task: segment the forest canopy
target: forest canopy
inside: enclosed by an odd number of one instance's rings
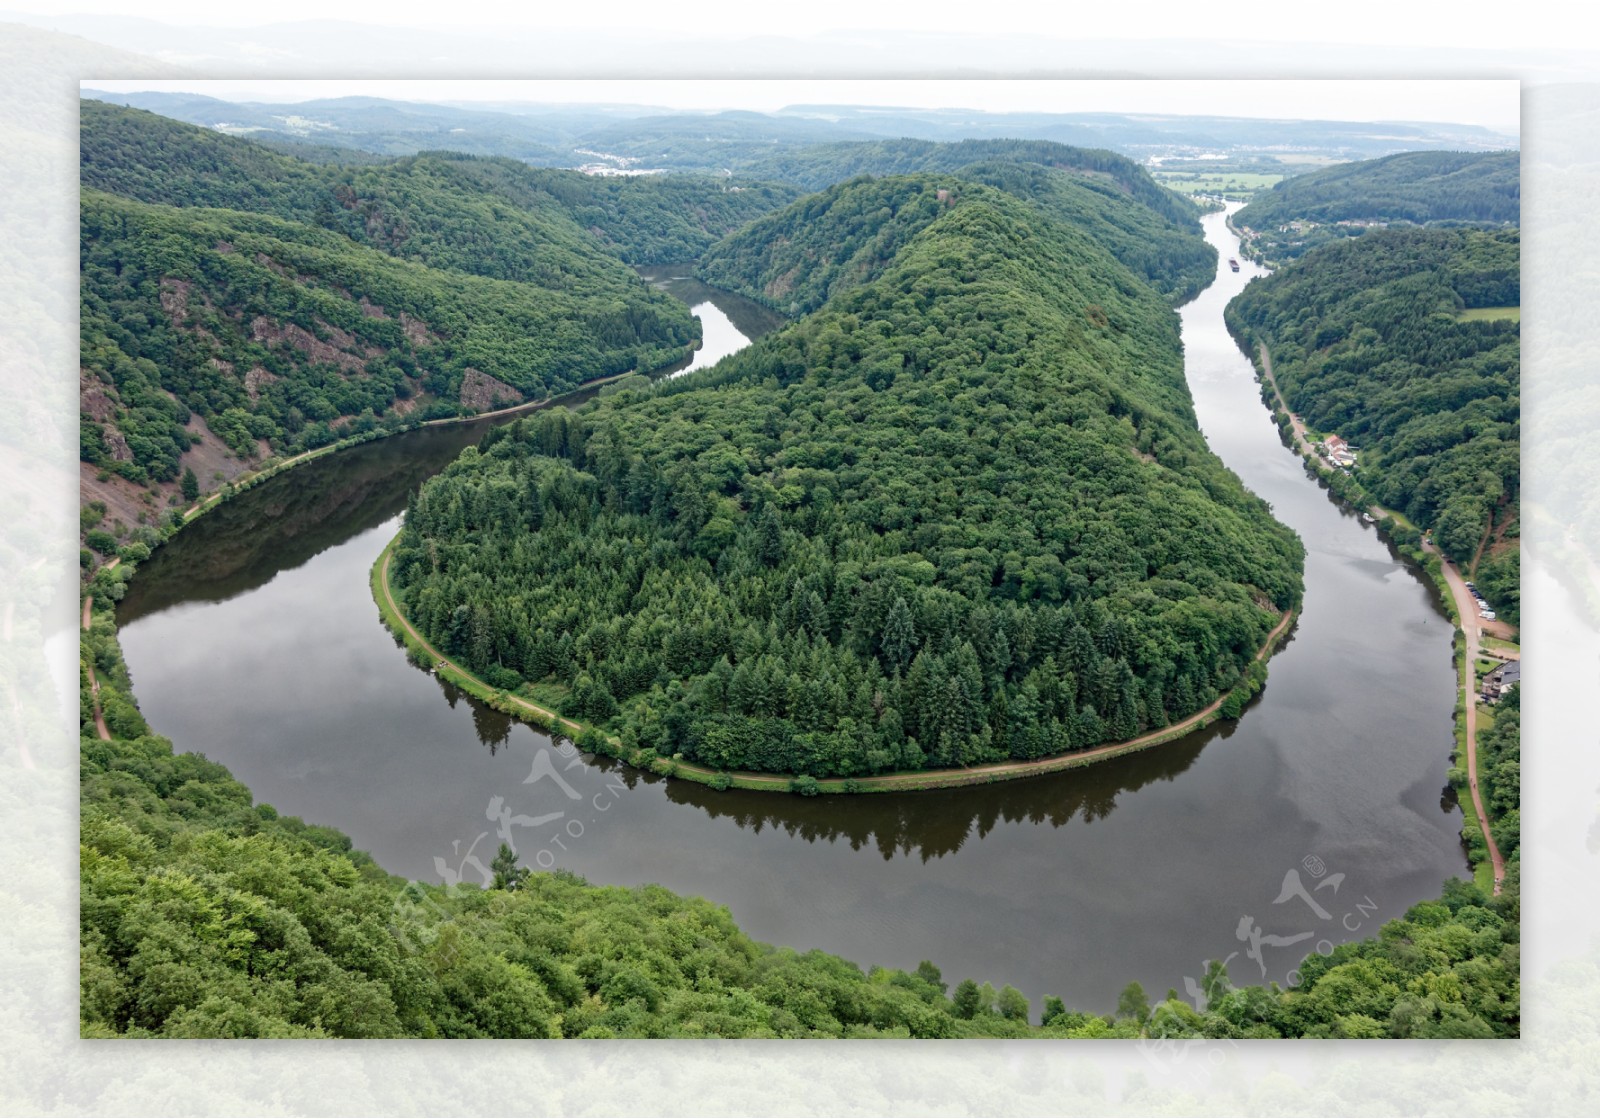
[[[698,338],[698,326],[683,305],[639,280],[627,264],[691,258],[735,227],[796,197],[792,187],[687,175],[608,179],[444,152],[374,162],[314,164],[242,139],[90,99],[81,103],[81,458],[134,484],[175,483],[194,460],[190,447],[212,437],[240,460],[312,448],[377,427],[545,397],[602,377],[671,364]]]
[[[491,680],[559,688],[566,715],[616,730],[630,748],[672,753],[718,768],[836,776],[1036,757],[1084,748],[1190,715],[1241,683],[1265,636],[1300,596],[1301,543],[1204,446],[1184,382],[1176,316],[1157,293],[1082,233],[993,188],[926,177],[851,184],[838,201],[901,237],[876,200],[889,195],[936,212],[906,235],[888,264],[801,320],[702,373],[646,392],[622,392],[579,414],[551,413],[497,431],[424,487],[410,508],[391,568],[410,617],[430,640]]]
[[[1138,164],[1114,153],[1040,141],[978,140],[947,143],[903,140],[820,145],[774,155],[757,173],[824,192],[755,224],[716,247],[703,261],[703,277],[789,312],[808,311],[820,306],[825,292],[808,287],[774,296],[768,287],[794,288],[784,275],[793,268],[810,273],[807,261],[822,255],[843,263],[848,256],[865,252],[854,264],[864,267],[889,260],[892,244],[864,244],[859,238],[870,227],[874,237],[901,237],[928,214],[898,211],[894,199],[851,190],[841,211],[839,186],[860,178],[937,173],[993,186],[1033,204],[1048,217],[1080,227],[1125,265],[1175,301],[1194,295],[1212,278],[1216,251],[1203,240],[1194,205],[1158,185]],[[866,207],[875,202],[890,208],[894,221],[873,220]],[[769,245],[781,250],[763,263],[771,274],[752,271],[753,258],[760,258]]]

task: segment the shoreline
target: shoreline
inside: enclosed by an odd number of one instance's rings
[[[1457,684],[1456,701],[1452,722],[1458,748],[1452,755],[1453,762],[1465,761],[1466,782],[1450,782],[1463,811],[1462,837],[1475,882],[1499,896],[1507,866],[1494,839],[1477,780],[1475,664],[1482,651],[1480,635],[1468,631],[1469,622],[1464,607],[1465,586],[1456,586],[1464,578],[1425,535],[1415,551],[1384,528],[1385,522],[1396,524],[1397,514],[1375,503],[1359,504],[1330,484],[1330,491],[1344,505],[1376,517],[1374,528],[1388,543],[1426,572],[1431,586],[1439,595],[1455,628],[1451,651]],[[1302,424],[1297,424],[1276,382],[1267,343],[1255,339],[1256,355],[1245,350],[1246,339],[1235,337],[1250,358],[1263,391],[1270,392],[1275,420],[1281,415],[1288,417],[1288,427],[1278,420],[1280,435],[1290,447],[1323,481],[1332,482],[1336,475],[1311,446]],[[1480,834],[1487,849],[1484,858],[1474,858],[1468,835]],[[1489,882],[1480,881],[1486,870]]]
[[[397,536],[384,547],[370,572],[370,586],[383,624],[406,649],[409,659],[489,706],[549,733],[573,738],[601,736],[608,749],[599,752],[636,768],[721,789],[734,788],[769,792],[800,793],[795,784],[807,775],[715,770],[674,756],[667,758],[628,751],[618,739],[505,690],[493,688],[473,674],[446,659],[426,641],[405,616],[395,597],[387,574]],[[1173,724],[1124,741],[1040,759],[986,763],[975,767],[902,771],[859,777],[810,778],[815,793],[846,794],[943,789],[1029,778],[1085,766],[1180,739],[1219,720],[1221,708],[1234,690],[1247,684],[1248,672],[1237,684],[1206,707]],[[1293,607],[1284,611],[1250,663],[1265,663],[1287,634],[1299,612]]]

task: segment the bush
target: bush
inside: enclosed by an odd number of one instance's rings
[[[110,533],[102,529],[95,529],[88,532],[85,537],[85,542],[90,548],[104,556],[109,557],[116,555],[118,550],[116,538]]]
[[[802,796],[815,796],[820,794],[822,790],[816,778],[810,775],[803,775],[792,779],[789,785],[789,791]]]
[[[718,772],[712,777],[708,783],[710,787],[718,791],[724,791],[732,786],[732,779],[728,773],[724,772]]]
[[[484,670],[481,674],[483,680],[496,689],[509,691],[514,689],[522,683],[522,677],[516,672],[501,665],[493,665]]]

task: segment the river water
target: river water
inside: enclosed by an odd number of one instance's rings
[[[1217,214],[1205,226],[1223,261],[1215,283],[1182,311],[1189,383],[1209,444],[1307,543],[1305,608],[1264,689],[1241,719],[1135,755],[1061,774],[978,788],[874,796],[810,798],[706,789],[559,752],[543,735],[483,707],[412,666],[380,623],[367,586],[370,567],[395,530],[408,492],[482,432],[480,424],[416,432],[325,457],[283,475],[195,522],[144,566],[119,610],[122,642],[144,713],[177,747],[221,761],[278,811],[340,828],[396,875],[475,882],[504,835],[530,865],[567,868],[602,884],[656,883],[723,904],[756,939],[902,968],[931,958],[951,983],[966,977],[1016,985],[1035,1002],[1051,993],[1084,1010],[1110,1011],[1123,985],[1137,978],[1154,998],[1202,973],[1207,958],[1227,958],[1235,982],[1283,982],[1304,953],[1367,934],[1465,871],[1458,810],[1446,790],[1452,740],[1451,628],[1429,588],[1361,521],[1332,502],[1279,440],[1246,361],[1222,327],[1222,307],[1257,270],[1227,271],[1238,246]],[[706,359],[773,324],[770,312],[662,271],[651,278],[694,305],[706,326]]]

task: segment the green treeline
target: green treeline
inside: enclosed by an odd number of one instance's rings
[[[959,187],[959,181],[985,183],[1029,202],[1050,218],[1077,226],[1138,275],[1175,300],[1195,295],[1213,276],[1217,254],[1203,239],[1194,206],[1154,183],[1140,166],[1112,153],[1030,141],[967,141],[943,144],[906,140],[817,146],[777,156],[761,173],[823,191],[794,207],[754,223],[703,257],[701,277],[793,314],[813,310],[844,286],[862,281],[892,258],[900,242],[938,214],[931,198],[906,198],[903,189],[886,185],[876,192],[861,189],[858,177],[920,175],[929,192]],[[951,177],[934,182],[932,172]]]
[[[571,276],[557,289],[438,270],[403,261],[310,226],[234,211],[150,206],[85,189],[81,204],[81,366],[108,409],[81,425],[81,457],[139,482],[177,480],[191,415],[204,416],[211,433],[242,458],[265,439],[280,453],[332,442],[342,419],[355,421],[343,434],[370,428],[399,401],[426,395],[454,415],[470,369],[502,383],[494,392],[512,402],[558,393],[604,375],[668,363],[695,339],[696,326],[681,304],[638,283],[622,288],[605,275]]]
[[[1514,225],[1520,223],[1520,154],[1514,151],[1484,153],[1413,151],[1377,159],[1345,163],[1289,178],[1258,194],[1234,216],[1234,224],[1257,232],[1249,247],[1273,261],[1291,260],[1326,242],[1363,234],[1365,226],[1344,223],[1366,222],[1419,225]]]
[[[1253,281],[1226,309],[1229,327],[1249,344],[1267,343],[1280,391],[1313,431],[1338,434],[1359,451],[1356,479],[1374,498],[1433,532],[1440,549],[1468,570],[1482,543],[1516,534],[1520,496],[1520,327],[1516,321],[1462,319],[1463,309],[1516,305],[1520,302],[1519,234],[1515,231],[1431,230],[1377,230],[1359,239],[1325,246],[1270,276]],[[1486,550],[1477,572],[1481,590],[1514,620],[1518,598],[1518,551],[1514,545]]]
[[[1037,757],[1122,739],[1191,714],[1230,690],[1259,687],[1259,668],[1246,672],[1268,632],[1300,595],[1301,544],[1204,446],[1183,379],[1176,317],[1161,298],[1081,233],[996,190],[966,183],[875,278],[704,373],[645,392],[624,391],[577,415],[557,411],[497,430],[424,487],[410,508],[390,572],[412,620],[431,641],[498,687],[557,687],[565,714],[615,730],[630,749],[675,754],[710,766],[828,777]],[[857,184],[853,189],[936,199],[936,180]]]
[[[1480,786],[1496,845],[1507,860],[1520,859],[1520,686],[1515,686],[1492,708],[1492,725],[1479,728],[1477,738],[1478,764]]]
[[[862,175],[887,176],[938,172],[951,173],[974,164],[1001,162],[1034,165],[1072,172],[1086,178],[1099,178],[1116,187],[1121,194],[1180,226],[1192,222],[1198,213],[1192,203],[1158,185],[1137,162],[1108,150],[1081,148],[1045,140],[979,139],[945,142],[911,139],[819,144],[776,154],[748,172],[756,176],[793,183],[813,192]]]
[[[1416,224],[1446,220],[1517,224],[1520,220],[1520,155],[1515,151],[1480,153],[1412,151],[1372,160],[1345,163],[1286,179],[1256,197],[1235,216],[1238,223],[1260,229],[1295,218],[1322,222],[1346,220],[1406,221]]]
[[[337,830],[281,816],[213,761],[173,749],[148,728],[133,701],[109,610],[99,609],[81,643],[80,1022],[84,1037],[1257,1037],[1302,1036],[1488,1037],[1518,1034],[1516,863],[1503,897],[1489,900],[1468,883],[1451,882],[1440,902],[1420,904],[1373,939],[1306,960],[1297,989],[1232,988],[1225,966],[1212,965],[1204,979],[1204,1013],[1173,996],[1152,1006],[1136,983],[1100,1014],[1069,1010],[1055,997],[1034,1009],[1020,992],[968,979],[950,985],[931,962],[906,971],[857,965],[821,951],[798,952],[754,942],[736,927],[725,908],[656,887],[597,887],[565,872],[528,874],[506,850],[491,864],[501,888],[480,888],[474,867],[455,888],[408,883],[387,874]],[[93,664],[112,741],[96,737],[87,671]],[[97,603],[117,597],[125,572],[96,576]]]
[[[713,247],[702,259],[698,275],[713,285],[734,290],[789,314],[809,313],[848,288],[871,280],[889,264],[908,240],[952,205],[965,185],[984,182],[1032,204],[1048,217],[1080,229],[1125,266],[1171,297],[1191,295],[1209,281],[1215,269],[1216,252],[1202,240],[1192,217],[1184,228],[1171,225],[1152,211],[1131,203],[1108,187],[1061,172],[1020,164],[975,165],[945,176],[851,180],[756,221]]]
[[[758,216],[793,201],[800,192],[793,186],[741,179],[737,184],[697,175],[595,177],[575,171],[529,167],[513,159],[434,151],[377,162],[315,164],[247,141],[138,110],[87,100],[81,102],[80,165],[83,186],[161,205],[210,207],[264,213],[338,232],[360,244],[435,267],[536,283],[597,270],[624,277],[614,261],[638,264],[692,260],[716,240]]]

